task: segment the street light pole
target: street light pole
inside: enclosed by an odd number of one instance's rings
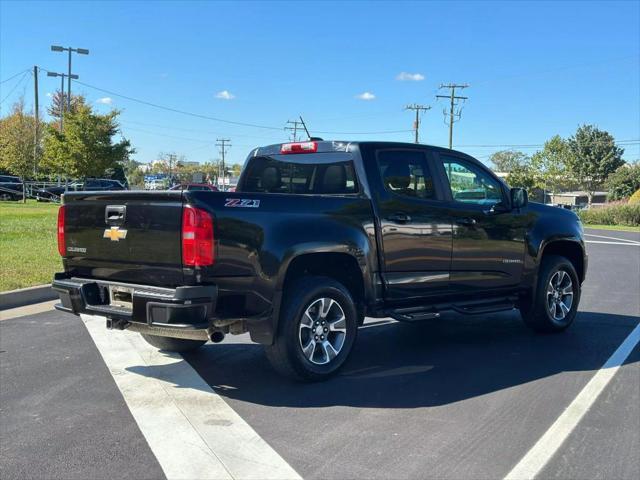
[[[68,84],[67,93],[68,91],[67,104],[67,111],[71,113],[71,74],[72,54],[72,50],[70,47],[68,50],[68,71],[67,76]]]
[[[60,131],[62,134],[63,128],[64,102],[64,81],[65,77],[69,77],[71,79],[78,79],[79,76],[73,74],[69,75],[62,73],[52,72],[48,71],[46,76],[53,77],[61,77],[61,98],[60,113],[59,111],[60,117]]]
[[[71,67],[72,65],[72,52],[85,55],[89,54],[89,49],[66,47],[52,45],[50,50],[58,52],[68,51],[68,72],[66,76],[68,80],[67,105],[67,111],[71,111],[71,79],[77,78],[72,75]]]

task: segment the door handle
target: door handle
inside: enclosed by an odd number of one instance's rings
[[[407,222],[411,221],[411,217],[409,215],[402,213],[396,213],[387,217],[387,220],[397,223],[407,223]]]
[[[107,205],[105,209],[105,223],[110,225],[114,223],[120,223],[124,222],[126,211],[126,206],[114,205]]]
[[[459,225],[468,226],[475,226],[477,223],[476,219],[468,217],[464,218],[462,218],[457,220],[457,222]]]

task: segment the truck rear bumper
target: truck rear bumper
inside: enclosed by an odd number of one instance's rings
[[[78,315],[83,313],[104,316],[112,321],[107,324],[115,328],[128,323],[160,330],[206,330],[211,328],[219,289],[215,285],[178,287],[174,289],[70,277],[63,273],[57,273],[51,286],[59,295],[61,303],[56,305],[56,309]]]

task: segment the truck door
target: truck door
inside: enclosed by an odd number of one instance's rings
[[[476,295],[480,291],[485,289],[494,291],[501,288],[515,288],[520,284],[525,250],[525,231],[528,220],[526,212],[510,210],[507,189],[491,172],[476,161],[449,154],[439,154],[438,168],[450,190],[445,193],[450,196],[451,213],[453,224],[453,246],[450,281],[451,293],[462,294],[468,293]]]
[[[375,151],[376,163],[377,185],[374,196],[380,227],[382,245],[381,260],[387,300],[403,300],[443,293],[447,291],[452,248],[452,230],[451,219],[441,195],[439,183],[434,182],[434,164],[428,151],[418,148],[382,148]]]

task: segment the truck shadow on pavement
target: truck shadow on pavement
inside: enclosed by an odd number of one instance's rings
[[[517,314],[508,313],[479,317],[446,316],[438,321],[418,324],[392,323],[360,329],[354,350],[340,374],[325,382],[309,384],[294,383],[276,374],[269,365],[260,345],[245,343],[210,344],[184,357],[220,396],[260,405],[302,408],[308,407],[347,406],[363,408],[413,408],[443,405],[494,392],[570,371],[594,371],[600,368],[638,322],[638,317],[587,312],[581,312],[572,328],[562,334],[548,335],[535,334],[522,325]]]

